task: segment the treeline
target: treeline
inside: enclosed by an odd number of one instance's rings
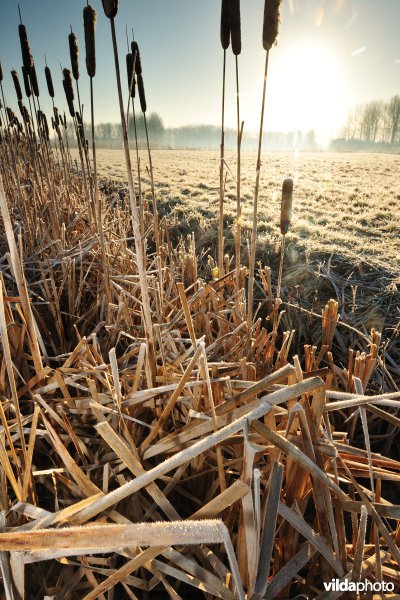
[[[393,149],[400,145],[400,95],[395,95],[388,102],[378,101],[372,101],[360,105],[355,108],[349,116],[347,121],[342,130],[340,137],[332,142],[332,147],[340,149],[342,146],[355,149],[362,148],[372,148]]]
[[[147,116],[148,135],[153,148],[170,149],[218,149],[221,141],[221,127],[209,125],[192,125],[175,128],[166,128],[160,116],[156,112]],[[311,130],[306,132],[296,131],[287,133],[279,132],[264,132],[264,147],[273,150],[291,150],[296,149],[313,151],[319,149],[316,140],[315,132]],[[119,148],[122,144],[122,129],[120,123],[100,123],[95,126],[96,143],[98,147],[113,148]],[[257,133],[244,133],[241,147],[245,150],[256,150],[258,141]],[[144,119],[142,113],[136,117],[136,126],[139,144],[142,148],[146,142],[146,135]],[[227,149],[235,150],[237,143],[236,130],[228,128],[225,133],[225,145]],[[68,136],[71,147],[77,142],[71,121],[68,126]],[[128,125],[130,141],[134,142],[135,136],[134,121],[131,117]],[[85,133],[87,137],[91,129],[89,124],[84,124]]]

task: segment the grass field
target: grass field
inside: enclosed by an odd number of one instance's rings
[[[400,220],[400,189],[398,183],[400,156],[375,154],[303,153],[264,153],[261,180],[260,211],[258,225],[260,247],[271,248],[279,239],[280,188],[284,177],[293,176],[295,181],[295,193],[293,223],[287,239],[290,248],[288,259],[296,263],[296,249],[325,255],[331,253],[352,263],[382,269],[394,275],[398,272],[398,258],[400,254],[399,224]],[[212,232],[216,229],[219,198],[219,155],[217,151],[164,150],[152,152],[158,198],[162,211],[174,215],[176,223],[184,233],[196,228],[198,240],[212,240]],[[242,173],[243,227],[250,226],[255,175],[255,153],[243,153]],[[123,185],[126,179],[122,150],[99,150],[99,175],[116,180]],[[228,175],[226,189],[226,223],[228,230],[234,221],[236,207],[235,158],[233,153],[227,153]],[[141,159],[145,192],[149,192],[149,178],[146,168],[148,155],[143,151]],[[225,235],[229,240],[229,230]]]

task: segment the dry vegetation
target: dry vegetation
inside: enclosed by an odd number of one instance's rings
[[[120,181],[97,180],[94,153],[85,140],[70,73],[64,69],[65,88],[80,150],[75,167],[65,140],[66,123],[54,113],[55,142],[51,143],[35,90],[31,100],[37,116],[33,121],[22,105],[20,122],[9,107],[1,112],[0,195],[2,246],[0,293],[1,368],[0,373],[0,565],[3,594],[7,600],[148,598],[244,600],[341,597],[324,592],[323,583],[335,578],[352,582],[386,580],[395,594],[400,588],[399,426],[398,297],[395,288],[386,290],[395,261],[389,252],[390,231],[378,238],[386,249],[385,260],[373,252],[354,269],[369,271],[358,296],[354,279],[346,287],[331,266],[290,259],[303,227],[310,227],[303,238],[316,238],[326,230],[317,220],[332,217],[313,194],[314,183],[327,207],[338,185],[347,194],[348,186],[326,173],[327,157],[309,159],[307,172],[283,155],[264,158],[264,183],[273,199],[258,238],[278,239],[279,206],[277,193],[284,177],[293,172],[297,186],[296,217],[290,234],[282,288],[277,284],[276,260],[261,247],[262,262],[256,269],[254,319],[248,320],[248,262],[246,216],[251,211],[251,155],[242,157],[244,213],[240,268],[228,230],[238,205],[234,177],[229,175],[225,215],[227,236],[223,269],[214,268],[218,191],[218,160],[205,152],[192,173],[188,161],[176,160],[171,176],[171,158],[182,153],[152,154],[157,165],[154,191],[151,186],[151,153],[142,157],[150,169],[138,186],[125,137],[125,172]],[[378,315],[387,310],[394,325],[379,333],[366,318],[371,293],[366,295],[364,283],[383,294]],[[110,18],[115,57],[117,53],[114,22],[119,2],[102,0],[105,13]],[[34,82],[33,60],[20,28],[27,68]],[[143,80],[137,70],[141,108],[145,110]],[[336,165],[349,157],[335,157],[334,173],[345,173]],[[315,223],[306,218],[308,202],[313,207]],[[120,93],[121,122],[126,133],[124,107]],[[347,259],[358,253],[357,241],[348,251]],[[265,188],[261,188],[260,205],[266,204]],[[89,25],[94,25],[93,14],[86,8]],[[95,72],[93,63],[87,65],[91,80]],[[133,66],[138,49],[132,46]]]

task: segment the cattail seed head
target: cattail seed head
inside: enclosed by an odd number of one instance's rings
[[[23,97],[18,75],[17,71],[13,70],[12,69],[11,73],[16,93],[18,101],[22,102]]]
[[[29,113],[25,105],[22,105],[23,111],[23,117],[26,123],[26,124],[30,124],[30,120],[31,121]]]
[[[102,0],[103,7],[105,14],[108,18],[114,18],[118,12],[118,8],[119,0]]]
[[[39,93],[39,89],[36,71],[35,65],[33,65],[29,72],[29,74],[31,85],[34,95],[38,98],[40,94]]]
[[[137,78],[137,82],[141,109],[143,113],[146,113],[147,107],[145,92],[144,84],[142,74],[138,74]]]
[[[63,69],[64,80],[63,81],[63,85],[67,101],[69,110],[71,117],[75,118],[74,99],[74,94],[72,80],[71,71],[68,69]]]
[[[291,221],[292,215],[293,193],[293,178],[286,178],[283,183],[282,190],[281,215],[281,219],[280,226],[282,235],[287,235]]]
[[[47,85],[49,95],[52,99],[55,96],[53,82],[50,68],[47,65],[45,68],[45,74]]]
[[[59,126],[60,122],[60,117],[58,109],[55,105],[53,108],[54,119],[56,126]]]
[[[23,63],[28,72],[34,67],[34,62],[31,51],[27,34],[26,28],[23,24],[19,24],[19,33]]]
[[[86,51],[86,62],[87,72],[90,77],[95,77],[96,71],[96,62],[95,39],[96,22],[97,18],[97,13],[90,4],[84,8],[83,14],[84,20],[85,43]]]
[[[133,57],[134,64],[134,68],[135,72],[137,75],[142,74],[142,68],[140,52],[138,44],[135,40],[131,44],[131,49]]]
[[[263,33],[263,46],[266,51],[269,51],[275,42],[277,38],[279,30],[280,16],[280,12],[281,0],[265,0],[264,14]]]
[[[2,83],[3,79],[3,73],[1,63],[0,61],[0,83]]]
[[[22,68],[23,79],[24,83],[25,93],[28,99],[29,98],[30,98],[32,94],[32,91],[30,82],[29,75],[25,67],[23,65]]]
[[[135,91],[136,83],[134,75],[134,61],[133,54],[129,52],[126,56],[127,73],[128,85],[128,89],[131,97],[135,99]]]
[[[69,43],[70,55],[72,71],[73,76],[75,80],[79,80],[80,73],[79,70],[79,57],[78,59],[79,51],[77,37],[72,31],[69,35]]]
[[[72,79],[71,72],[70,70],[65,68],[63,71],[67,100],[74,101],[74,95]]]
[[[241,19],[240,4],[240,0],[230,0],[230,15],[231,37],[232,49],[233,53],[237,56],[241,53]]]
[[[230,17],[230,0],[222,0],[221,11],[221,19],[220,36],[222,48],[225,50],[229,47],[230,43],[231,28]]]

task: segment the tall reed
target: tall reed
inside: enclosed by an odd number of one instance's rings
[[[148,154],[150,178],[153,209],[154,231],[154,237],[156,245],[157,255],[160,251],[159,224],[157,202],[156,198],[154,179],[154,172],[150,142],[149,137],[147,118],[146,114],[147,110],[147,103],[143,78],[141,58],[139,48],[136,44],[136,48],[134,60],[137,79],[137,85],[140,105],[143,116],[145,128],[147,150]]]
[[[256,252],[258,203],[260,179],[261,167],[261,156],[263,135],[266,91],[268,72],[269,52],[276,40],[279,30],[280,8],[281,0],[265,0],[264,11],[263,34],[263,46],[266,53],[265,60],[262,101],[260,124],[258,144],[258,151],[256,169],[256,179],[253,206],[253,218],[249,265],[248,304],[247,318],[248,326],[251,327],[253,319],[254,285],[255,258]]]
[[[222,0],[221,9],[221,17],[220,38],[223,51],[223,70],[222,93],[222,111],[220,155],[220,176],[219,199],[219,216],[218,239],[218,262],[219,276],[222,277],[224,268],[224,192],[225,184],[224,180],[225,148],[225,106],[226,84],[226,52],[229,47],[231,34],[230,7],[230,0]]]
[[[235,240],[235,252],[236,262],[235,266],[236,306],[237,313],[240,309],[240,300],[239,296],[240,292],[241,276],[241,215],[242,211],[241,200],[241,145],[243,129],[243,124],[240,119],[240,98],[239,75],[239,68],[238,57],[241,53],[242,46],[241,37],[241,23],[240,0],[230,0],[230,14],[231,42],[232,50],[235,57],[236,89],[237,136],[237,158],[236,181],[236,217]]]
[[[145,333],[146,335],[149,360],[149,364],[151,371],[151,380],[153,385],[155,384],[156,372],[155,334],[154,332],[145,262],[139,216],[136,201],[136,197],[135,188],[133,180],[128,135],[123,101],[118,50],[115,26],[115,19],[118,9],[118,0],[102,0],[104,11],[110,22],[114,56],[120,112],[126,166],[131,209],[132,225],[135,243],[136,260],[142,297],[142,307]]]
[[[86,55],[86,62],[87,72],[90,79],[90,95],[91,117],[91,130],[92,144],[93,164],[94,186],[94,198],[97,215],[96,215],[101,249],[104,277],[104,286],[107,302],[111,303],[111,297],[109,275],[109,267],[107,257],[104,234],[102,216],[103,209],[101,196],[99,194],[98,186],[97,163],[95,129],[94,100],[94,93],[93,80],[96,74],[96,39],[95,35],[97,20],[97,14],[93,7],[88,4],[83,11]]]

